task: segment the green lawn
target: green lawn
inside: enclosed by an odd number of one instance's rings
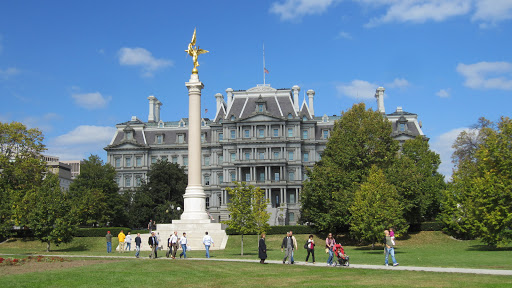
[[[407,240],[397,240],[396,257],[400,265],[417,266],[476,268],[503,269],[512,269],[512,246],[492,250],[487,248],[479,240],[465,241],[455,240],[440,232],[422,232],[415,234],[411,234]],[[49,254],[62,255],[68,254],[79,255],[107,255],[104,237],[83,237],[77,238],[70,244],[63,244],[58,247],[53,246],[53,251]],[[257,236],[244,236],[244,256],[240,256],[240,236],[230,236],[226,249],[222,251],[211,251],[212,257],[225,258],[257,259]],[[378,246],[372,251],[370,246],[345,246],[346,253],[351,256],[351,264],[375,264],[379,265],[384,263],[384,257],[382,247]],[[18,241],[0,244],[0,253],[25,254],[45,254],[45,244],[35,241]],[[283,235],[267,235],[268,256],[270,260],[281,260],[284,254],[279,250]],[[305,261],[306,251],[302,247],[308,235],[296,235],[299,248],[295,255],[295,261]],[[326,263],[327,257],[323,248],[323,240],[315,238],[317,242],[316,257],[316,263]],[[186,254],[190,257],[199,258],[204,257],[204,251],[191,251]],[[129,257],[134,255],[134,251],[123,254]],[[114,238],[113,247],[117,247],[117,239]],[[143,257],[150,252],[142,252]]]
[[[167,261],[131,259],[71,268],[64,268],[42,272],[34,272],[12,275],[3,275],[1,271],[10,267],[0,267],[0,280],[3,287],[154,287],[298,287],[302,286],[311,287],[382,287],[486,287],[510,287],[512,283],[512,277],[462,274],[375,270],[352,269],[270,264],[218,262],[169,260]]]

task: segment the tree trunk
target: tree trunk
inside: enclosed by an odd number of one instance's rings
[[[244,236],[242,233],[241,238],[241,256],[243,256],[243,236]]]
[[[46,252],[50,252],[50,241],[47,241],[47,248]]]
[[[372,245],[372,250],[376,249],[375,248],[375,242],[373,242]]]

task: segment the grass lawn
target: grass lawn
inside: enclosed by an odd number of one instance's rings
[[[464,241],[455,240],[440,232],[432,232],[427,231],[409,235],[407,240],[398,240],[396,248],[396,259],[403,266],[448,267],[471,268],[507,269],[512,269],[512,246],[495,249],[489,249],[478,240]],[[62,255],[70,254],[77,255],[107,255],[104,237],[81,237],[68,244],[62,244],[58,247],[52,246],[53,251],[49,254]],[[244,236],[244,256],[240,256],[240,236],[230,236],[226,249],[222,251],[211,251],[212,257],[225,258],[257,259],[257,235]],[[384,264],[383,250],[381,246],[376,246],[375,250],[371,250],[371,246],[345,246],[345,251],[350,256],[352,264]],[[0,253],[21,254],[45,254],[45,244],[37,241],[28,241],[19,240],[11,242],[0,244]],[[284,235],[267,235],[268,259],[273,260],[281,260],[284,255],[280,249],[281,242]],[[317,245],[315,250],[317,263],[325,263],[328,255],[324,251],[324,240],[315,237]],[[295,261],[304,261],[306,256],[306,250],[302,248],[308,235],[296,235],[299,248],[295,255]],[[199,258],[204,257],[204,251],[194,251],[187,252],[188,257]],[[113,238],[113,247],[117,246],[117,238]],[[134,251],[122,255],[134,256]],[[148,252],[141,252],[142,257],[150,254]]]
[[[199,261],[134,259],[105,261],[81,266],[71,265],[75,261],[84,261],[72,259],[68,262],[63,262],[68,266],[59,266],[52,270],[50,265],[60,265],[64,263],[33,263],[45,265],[44,271],[38,272],[37,267],[31,267],[26,273],[8,274],[8,269],[24,267],[0,266],[0,280],[3,287],[134,287],[286,287],[290,286],[323,287],[377,287],[381,286],[400,287],[510,287],[512,283],[512,277],[464,274],[397,271],[352,269],[272,264],[217,262]]]

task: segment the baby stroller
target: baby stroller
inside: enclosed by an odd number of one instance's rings
[[[339,263],[340,266],[349,266],[349,256],[345,254],[344,250],[341,244],[335,244],[334,247],[334,253],[336,256],[338,260],[338,263],[334,262],[337,264]]]

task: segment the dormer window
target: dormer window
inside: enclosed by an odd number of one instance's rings
[[[134,129],[129,126],[128,126],[123,130],[124,134],[124,140],[131,141],[134,139]]]
[[[204,120],[201,121],[201,126],[204,126],[202,127],[206,126],[206,121]]]
[[[403,116],[402,116],[398,119],[397,123],[398,121],[398,130],[401,132],[405,132],[407,129],[407,122],[408,122],[406,118]]]
[[[183,120],[180,120],[179,125],[179,127],[185,127],[185,124]]]
[[[131,131],[127,131],[126,134],[126,139],[128,140],[132,140],[133,138],[133,132]]]
[[[163,144],[164,135],[162,134],[157,134],[155,137],[155,143],[158,144]]]
[[[266,110],[266,101],[264,100],[263,99],[261,95],[260,95],[256,101],[256,112],[261,113],[265,112]]]
[[[258,112],[263,112],[264,110],[264,104],[258,104]]]
[[[291,113],[289,113],[287,117],[289,118],[287,119],[292,119],[293,117]]]
[[[158,124],[158,128],[164,128],[164,123],[161,119]]]
[[[322,118],[322,122],[325,123],[329,122],[329,119],[327,115],[324,115]]]
[[[309,119],[305,116],[303,116],[302,120],[305,121],[307,121]]]

